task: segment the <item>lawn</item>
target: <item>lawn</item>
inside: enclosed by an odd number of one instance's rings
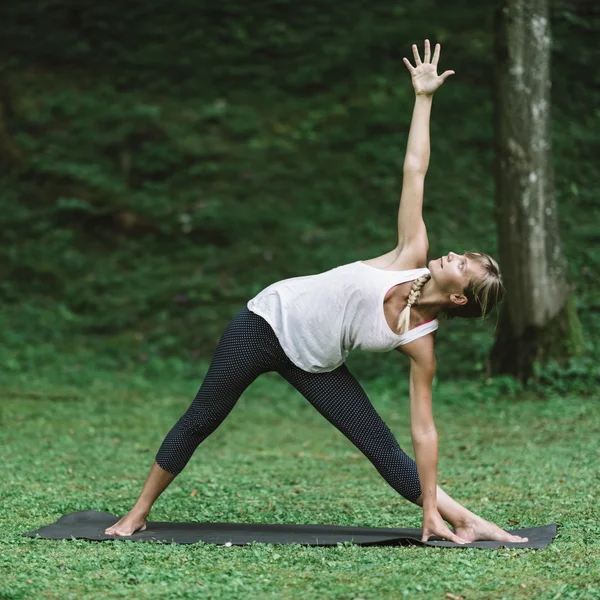
[[[500,548],[496,550],[411,547],[362,547],[350,544],[327,548],[260,544],[243,547],[150,544],[125,541],[43,540],[22,537],[22,533],[53,522],[64,514],[81,510],[98,510],[123,515],[135,501],[161,441],[192,400],[208,365],[202,362],[196,378],[136,377],[129,373],[102,371],[91,364],[76,371],[50,364],[36,372],[2,377],[0,442],[5,450],[0,497],[0,598],[198,598],[380,599],[385,598],[543,599],[600,597],[600,528],[597,517],[600,405],[589,396],[537,394],[505,390],[495,382],[439,381],[434,396],[434,414],[439,436],[438,483],[467,508],[507,529],[558,523],[558,536],[545,550]],[[197,449],[189,464],[157,501],[149,520],[279,523],[313,523],[383,527],[421,527],[421,509],[400,498],[356,448],[283,379],[271,372],[252,383],[222,426]],[[407,382],[379,378],[362,384],[406,452],[415,457],[410,441]]]

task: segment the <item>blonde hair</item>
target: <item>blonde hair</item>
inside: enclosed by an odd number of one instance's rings
[[[400,313],[397,325],[401,334],[405,333],[409,330],[410,322],[410,310],[413,304],[418,304],[421,294],[421,289],[426,282],[431,278],[431,274],[425,273],[415,280],[408,297],[408,301],[407,305],[401,313]]]
[[[446,319],[461,318],[480,318],[483,320],[504,297],[505,291],[498,264],[492,257],[484,253],[468,251],[464,253],[466,257],[484,266],[485,274],[480,278],[472,278],[462,292],[467,298],[467,303],[453,308],[443,308],[438,315]],[[400,333],[405,333],[409,330],[410,322],[410,310],[413,305],[418,304],[421,294],[421,290],[425,283],[431,278],[431,274],[425,273],[414,281],[408,299],[407,305],[400,314],[398,321],[398,326]]]

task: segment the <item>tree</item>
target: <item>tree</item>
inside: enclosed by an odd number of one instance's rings
[[[511,373],[525,383],[533,373],[534,362],[544,363],[549,358],[564,359],[571,354],[580,354],[583,345],[580,325],[567,279],[567,262],[562,250],[559,232],[554,187],[550,125],[550,59],[551,37],[548,0],[499,0],[495,11],[494,72],[495,196],[500,258],[504,282],[507,292],[500,318],[496,340],[490,356],[491,373]]]

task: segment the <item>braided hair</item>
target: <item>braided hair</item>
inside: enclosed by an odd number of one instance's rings
[[[423,286],[431,277],[430,273],[425,273],[414,281],[408,297],[408,301],[407,305],[401,313],[400,313],[397,325],[401,334],[408,332],[410,324],[410,310],[413,304],[418,304],[421,294],[421,289]]]

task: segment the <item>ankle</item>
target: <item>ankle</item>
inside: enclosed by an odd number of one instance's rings
[[[456,518],[452,522],[453,527],[464,527],[475,526],[481,518],[473,513],[468,512]]]
[[[146,518],[149,514],[151,510],[151,508],[146,506],[140,505],[134,505],[130,512],[131,513],[141,517]]]

